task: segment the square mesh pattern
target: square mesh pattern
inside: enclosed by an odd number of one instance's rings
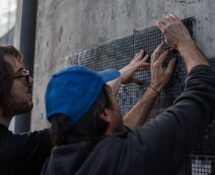
[[[151,55],[155,49],[165,38],[157,27],[152,27],[136,33],[127,37],[122,38],[100,46],[85,50],[79,53],[77,53],[67,58],[66,62],[67,66],[74,64],[82,65],[92,70],[99,71],[110,68],[119,70],[130,63],[130,62],[136,53],[143,49],[145,53]],[[215,120],[209,126],[204,136],[197,146],[194,148],[184,164],[178,175],[215,175]],[[164,67],[167,67],[169,60],[174,57],[178,59],[172,75],[171,79],[156,101],[154,106],[149,116],[149,120],[155,117],[171,105],[176,97],[183,91],[186,71],[183,61],[179,53],[175,49],[168,57],[164,63]],[[122,85],[118,93],[117,98],[120,105],[122,114],[126,114],[136,103],[144,93],[146,89],[150,84],[150,68],[142,68],[137,72],[135,73],[135,77],[142,81],[143,85],[130,84],[126,85]],[[193,27],[193,17],[182,20],[189,30],[192,37],[194,38]],[[215,66],[215,59],[211,59],[211,64]],[[164,51],[170,47],[166,45]]]

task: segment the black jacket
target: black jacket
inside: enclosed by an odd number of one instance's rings
[[[50,136],[49,132],[47,129],[42,131],[38,131],[20,134],[14,134],[10,131],[9,131],[7,127],[1,124],[0,125],[0,175],[36,175],[40,174],[41,169],[45,160],[49,157],[51,149]]]
[[[113,135],[102,138],[97,144],[92,142],[83,142],[76,144],[66,145],[55,147],[52,151],[51,157],[47,160],[40,175],[70,175],[74,174],[81,175],[106,175],[104,174],[113,175],[115,174],[120,175],[137,175],[141,174],[148,175],[153,175],[157,174],[162,175],[175,175],[185,160],[187,155],[191,149],[197,142],[207,127],[209,120],[212,120],[215,109],[215,71],[212,67],[202,65],[194,67],[186,79],[185,88],[182,94],[175,100],[174,104],[163,113],[150,121],[135,131],[128,131],[121,133],[117,133]]]

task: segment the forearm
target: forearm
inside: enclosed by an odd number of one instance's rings
[[[197,47],[192,39],[188,30],[175,14],[171,13],[168,17],[167,15],[164,19],[157,21],[157,25],[161,31],[164,35],[166,43],[175,48],[180,52],[187,68],[187,72],[189,73],[193,67],[197,66],[198,65],[209,65],[209,64],[203,53]]]
[[[141,138],[140,144],[141,142],[147,151],[149,161],[153,162],[153,169],[156,170],[156,174],[175,174],[176,170],[178,170],[184,161],[188,153],[191,149],[197,142],[207,127],[209,120],[213,120],[215,111],[215,71],[210,67],[203,66],[199,66],[194,68],[186,80],[185,90],[183,92],[174,102],[173,106],[167,109],[166,111],[137,130],[138,138]]]
[[[209,65],[208,61],[207,60],[203,54],[198,48],[195,44],[193,40],[188,40],[186,44],[182,44],[184,45],[182,46],[178,49],[185,63],[187,70],[188,74],[190,72],[192,68],[198,65]]]
[[[122,80],[121,79],[121,75],[120,77],[114,80],[107,82],[108,83],[106,84],[110,86],[112,90],[112,94],[115,96],[116,96],[119,90]]]
[[[152,89],[148,87],[144,94],[134,107],[124,116],[123,120],[124,124],[132,130],[134,130],[138,127],[144,124],[147,119],[148,116],[154,104],[156,99],[157,99],[158,94]]]

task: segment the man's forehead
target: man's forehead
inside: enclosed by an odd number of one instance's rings
[[[15,72],[19,72],[23,70],[24,68],[24,64],[20,61],[18,61],[15,57],[8,55],[7,54],[4,58],[4,60],[8,62],[12,67],[14,71]]]

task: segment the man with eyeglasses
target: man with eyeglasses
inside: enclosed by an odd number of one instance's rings
[[[30,175],[39,174],[42,166],[45,160],[49,155],[52,147],[49,131],[49,129],[21,134],[14,134],[10,131],[8,129],[10,122],[15,115],[26,113],[31,111],[33,107],[31,91],[32,91],[33,78],[29,76],[29,73],[22,62],[22,54],[17,49],[10,45],[1,45],[0,48],[0,164],[1,162],[0,174],[32,174]],[[112,89],[112,94],[116,95],[121,83],[122,84],[132,83],[140,84],[139,80],[133,77],[133,75],[140,67],[149,66],[146,62],[149,56],[148,55],[143,58],[144,52],[142,51],[136,55],[129,65],[120,70],[121,75],[118,79],[108,82],[108,83]],[[132,110],[124,119],[124,124],[133,130],[144,123],[158,95],[158,93],[152,89],[148,89],[145,93],[145,98],[141,99],[144,105],[141,108],[145,111],[144,115],[139,116],[137,115],[134,116]],[[163,88],[169,79],[170,75],[163,78]]]
[[[33,107],[31,92],[32,88],[33,79],[29,75],[29,73],[22,62],[22,56],[20,52],[12,46],[8,45],[0,46],[0,161],[1,163],[0,174],[39,174],[40,168],[45,160],[49,154],[51,148],[49,132],[50,131],[46,130],[23,134],[14,134],[8,130],[9,123],[15,115],[26,113],[31,111]]]

